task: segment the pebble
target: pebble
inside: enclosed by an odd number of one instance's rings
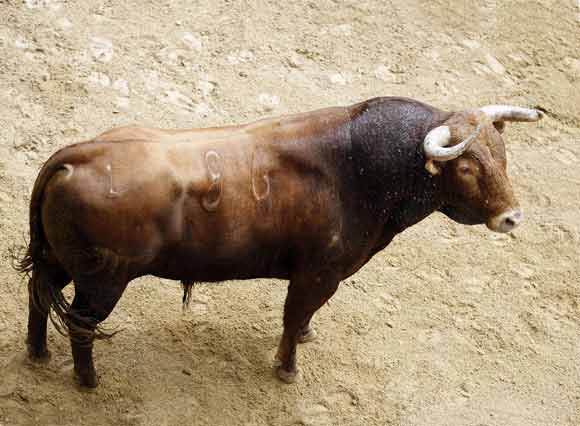
[[[481,47],[480,43],[474,40],[466,39],[462,41],[462,44],[466,47],[473,50]]]
[[[278,96],[265,93],[262,93],[258,95],[258,101],[261,107],[261,110],[265,112],[269,112],[274,110],[280,103],[280,99]]]
[[[245,50],[246,51],[242,51],[234,53],[233,53],[227,56],[227,61],[231,64],[233,65],[241,63],[251,62],[255,60],[255,56],[253,52]]]
[[[163,82],[161,81],[159,76],[157,72],[153,71],[146,71],[142,73],[142,78],[145,87],[147,91],[151,93],[155,93],[159,88],[163,86]]]
[[[299,55],[295,53],[292,53],[287,59],[287,61],[288,65],[292,68],[300,69],[304,66],[304,62],[303,58]]]
[[[195,108],[195,105],[192,100],[188,97],[175,90],[166,90],[164,93],[164,97],[167,102],[186,110],[193,112]]]
[[[130,102],[129,98],[125,97],[117,97],[115,101],[115,106],[122,110],[126,110],[129,109],[130,103]]]
[[[112,88],[118,91],[121,96],[128,97],[130,92],[129,87],[127,80],[122,79],[118,79],[112,84]]]
[[[213,82],[208,80],[201,80],[197,82],[197,87],[203,96],[208,96],[212,94],[215,91],[216,87],[216,83]]]
[[[201,102],[196,105],[194,109],[194,113],[203,118],[208,117],[211,113],[212,111],[209,105],[203,102]]]
[[[297,418],[299,422],[304,425],[310,426],[319,425],[326,425],[331,424],[330,410],[321,404],[315,404],[313,405],[304,407],[299,407],[297,411]]]
[[[520,265],[514,265],[513,270],[518,276],[524,279],[528,279],[532,278],[535,274],[536,272],[534,268],[530,265],[522,263],[518,264]]]
[[[513,53],[515,54],[509,54],[508,57],[522,66],[530,66],[531,62],[529,58],[523,55],[518,53]]]
[[[491,74],[491,70],[486,66],[480,63],[476,63],[473,65],[473,69],[475,73],[475,74],[480,75]]]
[[[57,21],[57,26],[62,29],[66,29],[64,30],[71,28],[73,25],[71,21],[65,17],[58,20]]]
[[[505,73],[505,67],[493,56],[487,53],[485,57],[487,64],[491,70],[497,74],[502,75]]]
[[[88,80],[92,85],[103,87],[107,87],[110,86],[111,82],[109,76],[103,73],[98,72],[94,72],[89,75]]]
[[[32,46],[31,45],[27,40],[20,36],[17,36],[14,42],[14,45],[17,49],[26,50],[24,49],[28,49]]]
[[[182,37],[182,41],[191,49],[193,50],[200,51],[202,50],[202,42],[200,38],[193,34],[188,32],[186,32]]]
[[[62,5],[53,0],[24,0],[25,5],[30,9],[36,9],[48,7],[53,10],[59,10]]]
[[[336,73],[329,76],[329,79],[332,84],[340,85],[343,86],[347,84],[347,80],[345,76],[341,73]]]
[[[580,79],[580,59],[570,57],[566,57],[563,62],[565,67],[566,67],[566,72],[575,77]]]
[[[105,63],[111,61],[113,57],[113,44],[110,40],[100,37],[91,37],[89,47],[92,55],[95,60],[99,62]]]
[[[375,77],[380,80],[383,81],[387,82],[388,81],[392,81],[393,77],[391,72],[390,72],[389,68],[384,65],[379,65],[375,68],[374,73]]]
[[[331,34],[337,36],[347,36],[352,34],[352,25],[350,24],[342,24],[331,28],[329,32]]]
[[[165,47],[155,54],[156,59],[160,62],[166,64],[172,65],[176,65],[180,64],[183,59],[183,55],[181,50],[177,50],[172,47]]]
[[[0,193],[0,202],[4,203],[5,204],[10,203],[13,201],[13,197],[9,193],[1,192]]]

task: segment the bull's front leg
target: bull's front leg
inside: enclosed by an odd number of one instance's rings
[[[284,309],[284,331],[278,348],[277,357],[279,364],[277,368],[277,376],[286,383],[294,383],[299,372],[296,365],[296,347],[298,342],[304,342],[316,336],[308,323],[316,311],[335,293],[339,283],[339,279],[331,279],[323,274],[296,274],[291,278]]]

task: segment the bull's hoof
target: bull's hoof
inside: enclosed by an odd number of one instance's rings
[[[283,382],[287,384],[291,384],[295,382],[297,380],[298,376],[298,370],[290,371],[285,370],[281,365],[276,368],[276,372],[279,379]]]
[[[33,346],[28,346],[27,354],[28,356],[28,360],[33,363],[38,364],[43,364],[48,363],[51,357],[51,354],[49,350],[45,348],[39,349],[31,347]]]
[[[75,372],[74,377],[77,385],[84,389],[95,389],[98,385],[98,381],[97,377],[95,373],[87,373],[81,374]]]
[[[300,335],[298,339],[299,343],[306,343],[311,342],[317,339],[318,336],[316,331],[313,328],[309,327],[308,329],[304,330],[304,332]]]

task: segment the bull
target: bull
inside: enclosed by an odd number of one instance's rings
[[[145,275],[182,281],[186,304],[194,282],[216,282],[235,279],[272,278],[290,280],[283,315],[283,332],[277,351],[277,377],[288,383],[297,377],[296,345],[317,337],[310,323],[315,312],[333,296],[341,281],[355,273],[398,234],[437,211],[464,225],[486,224],[491,231],[510,232],[522,221],[523,215],[506,174],[506,153],[501,134],[505,121],[538,121],[543,115],[537,110],[499,105],[448,113],[413,99],[390,97],[371,99],[348,107],[329,108],[307,113],[267,119],[240,126],[185,130],[166,130],[138,127],[115,128],[89,141],[67,146],[48,159],[35,181],[30,203],[30,239],[25,256],[19,261],[18,270],[29,275],[28,357],[39,362],[49,357],[46,341],[48,316],[59,331],[70,336],[75,378],[81,386],[96,387],[97,379],[92,356],[94,338],[111,337],[99,324],[109,316],[130,281]],[[63,297],[62,289],[73,280],[75,293],[71,304]]]

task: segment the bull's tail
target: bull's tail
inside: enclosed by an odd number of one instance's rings
[[[67,167],[51,158],[43,166],[35,182],[32,193],[29,211],[29,240],[20,258],[14,257],[13,266],[16,271],[29,278],[28,285],[29,297],[35,308],[41,312],[50,313],[50,317],[57,330],[66,335],[67,314],[70,305],[61,293],[61,286],[54,282],[55,270],[60,269],[60,265],[53,265],[49,263],[47,255],[50,249],[43,228],[41,216],[42,201],[45,188],[48,182],[57,171]]]
[[[41,179],[41,175],[39,175],[35,184],[30,204],[29,217],[29,223],[30,227],[29,234],[29,241],[25,249],[24,255],[19,259],[14,262],[14,267],[17,272],[30,276],[36,264],[42,263],[43,255],[47,242],[44,233],[41,220],[40,204],[44,187],[46,182],[39,183],[43,180],[47,181],[49,179]]]

